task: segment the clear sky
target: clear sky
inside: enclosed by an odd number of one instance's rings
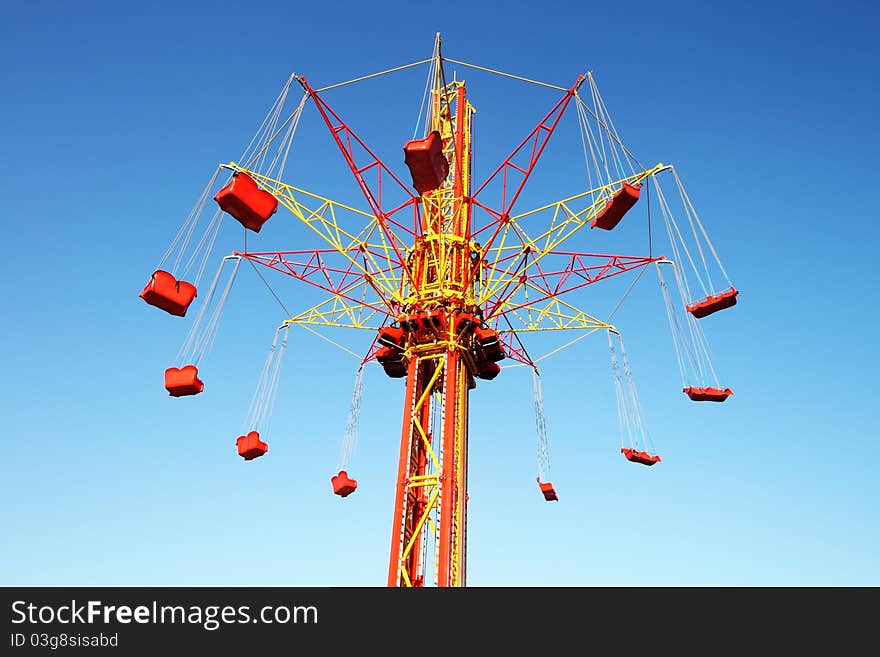
[[[880,486],[876,472],[877,189],[870,167],[878,149],[877,10],[873,3],[550,2],[326,3],[12,2],[0,23],[3,223],[0,412],[5,426],[0,474],[0,585],[381,585],[385,582],[403,387],[372,367],[366,376],[360,438],[350,470],[361,488],[344,501],[329,492],[354,379],[356,361],[300,329],[292,332],[266,457],[245,464],[234,449],[280,310],[248,268],[241,270],[214,349],[204,362],[205,393],[172,400],[161,381],[193,318],[176,319],[144,304],[137,295],[218,162],[237,158],[291,71],[321,86],[428,57],[438,30],[447,56],[566,86],[591,69],[623,139],[643,162],[674,162],[741,296],[737,307],[703,320],[723,382],[736,392],[725,404],[694,404],[683,397],[657,281],[649,271],[615,318],[626,339],[650,434],[664,462],[648,469],[621,457],[607,347],[602,334],[586,340],[543,366],[544,395],[558,503],[545,504],[535,485],[535,438],[530,377],[524,368],[507,370],[472,393],[468,578],[471,585],[880,585]],[[327,95],[403,177],[400,147],[412,134],[426,71],[419,70]],[[478,110],[476,169],[485,173],[555,101],[557,93],[458,69]],[[292,151],[291,166],[315,192],[350,200],[356,190],[337,163],[323,168],[334,154],[313,107],[303,115],[297,138],[321,147]],[[252,243],[266,249],[310,248],[282,209]],[[578,249],[644,254],[644,231],[632,229],[613,238],[588,231]],[[554,201],[576,162],[559,151],[529,193]],[[208,269],[242,241],[228,218]],[[614,303],[588,288],[576,302],[602,318]],[[300,309],[310,297],[294,282],[275,278],[287,304]]]

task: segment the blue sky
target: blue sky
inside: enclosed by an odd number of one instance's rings
[[[650,469],[625,462],[620,453],[605,337],[585,340],[542,368],[557,504],[545,504],[535,485],[535,439],[528,371],[511,368],[472,396],[468,578],[471,585],[880,585],[880,488],[875,470],[876,273],[877,215],[871,164],[878,147],[876,9],[868,2],[724,4],[638,2],[616,7],[560,2],[535,10],[531,3],[450,3],[434,15],[405,3],[262,3],[254,10],[237,3],[30,3],[8,7],[0,31],[4,173],[2,292],[0,411],[7,427],[3,440],[0,583],[10,585],[383,585],[386,577],[402,386],[374,368],[367,372],[359,443],[350,469],[361,487],[345,501],[329,494],[357,363],[301,330],[292,332],[266,457],[245,464],[234,449],[279,313],[277,305],[246,269],[236,282],[215,348],[203,365],[207,391],[195,398],[170,399],[161,378],[191,324],[148,307],[136,296],[217,164],[238,157],[291,71],[321,86],[428,57],[438,30],[447,56],[566,86],[585,70],[593,71],[620,134],[643,162],[674,162],[741,295],[736,308],[703,320],[722,378],[736,393],[726,404],[693,404],[682,395],[661,298],[653,275],[646,275],[615,318],[626,339],[648,427],[663,463]],[[414,71],[326,96],[403,176],[399,152],[417,115],[424,74]],[[478,111],[476,167],[485,173],[555,101],[555,94],[461,70]],[[355,191],[325,141],[321,151],[293,150],[291,172],[301,171],[314,191],[347,200]],[[529,193],[553,201],[575,167],[559,150]],[[582,248],[644,254],[644,233],[634,225],[613,238],[588,233]],[[302,248],[291,220],[279,211],[255,241],[262,249]],[[296,139],[318,143],[324,129],[313,111],[305,113]],[[241,241],[227,220],[209,269]],[[599,316],[611,309],[603,293],[587,290],[576,301]],[[274,280],[292,307],[308,298],[293,281]]]

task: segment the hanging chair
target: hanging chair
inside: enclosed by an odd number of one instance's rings
[[[196,296],[197,291],[195,286],[185,281],[179,281],[170,273],[160,269],[153,273],[150,280],[139,295],[145,302],[161,309],[172,315],[183,317]]]
[[[671,171],[680,201],[679,207],[686,218],[687,224],[684,231],[680,228],[657,176],[653,179],[661,212],[667,231],[675,262],[689,265],[688,271],[696,281],[697,285],[703,292],[702,296],[695,300],[686,273],[680,270],[676,272],[683,295],[686,311],[696,318],[702,318],[736,305],[739,292],[733,285],[703,224],[674,167],[670,166],[663,171]],[[713,270],[716,276],[720,274],[727,281],[727,287],[719,291],[713,280]]]
[[[724,389],[713,387],[701,387],[687,386],[682,391],[693,401],[702,401],[723,402],[734,393],[729,387]]]
[[[250,431],[245,435],[239,436],[236,442],[238,453],[246,461],[255,459],[265,454],[268,450],[268,445],[260,439],[260,434],[256,431]]]
[[[410,140],[404,146],[404,160],[411,173],[413,186],[420,195],[441,187],[449,172],[449,163],[442,151],[442,139],[439,131],[433,131],[423,139]]]
[[[682,304],[686,298],[680,278],[678,269],[672,261],[659,261],[656,266],[673,340],[684,393],[693,401],[706,401],[723,402],[734,392],[729,388],[723,388],[719,383],[712,361],[708,342],[699,322],[689,314],[677,312],[676,307],[673,303],[665,280],[662,273],[661,265],[668,265],[673,268]]]
[[[492,380],[497,377],[501,370],[501,368],[497,363],[490,361],[483,361],[478,364],[477,376],[481,379],[488,380]]]
[[[347,469],[352,457],[357,437],[364,376],[364,368],[362,364],[357,371],[351,403],[349,409],[339,462],[339,472],[331,478],[332,489],[334,494],[344,498],[350,495],[357,489],[358,483],[348,475]]]
[[[621,448],[621,451],[628,461],[642,464],[647,466],[651,466],[662,461],[659,455],[652,455],[645,451],[639,451],[629,448]]]
[[[591,222],[591,228],[598,228],[606,230],[611,230],[616,227],[623,217],[635,204],[639,198],[641,185],[632,185],[624,181],[620,188],[607,200],[603,209]]]
[[[339,473],[331,478],[333,493],[341,497],[346,497],[352,493],[357,489],[357,481],[350,478],[345,470],[340,470]]]
[[[380,364],[387,375],[391,378],[402,378],[406,376],[408,364],[403,350],[399,347],[383,347],[376,351],[376,359]]]
[[[537,458],[538,474],[536,478],[541,493],[546,501],[558,501],[558,495],[552,483],[545,480],[549,478],[550,460],[549,442],[546,432],[546,422],[544,413],[543,396],[541,382],[537,367],[533,366],[532,374],[533,386],[533,396],[538,444]]]
[[[232,216],[246,228],[258,233],[266,221],[278,210],[278,200],[267,191],[259,189],[254,179],[242,172],[237,172],[232,175],[232,180],[215,195],[214,199],[222,210]]]
[[[613,380],[617,399],[619,426],[621,438],[621,452],[628,461],[650,466],[662,461],[660,456],[649,452],[650,441],[643,421],[641,408],[628,359],[620,332],[609,328],[608,335]],[[612,336],[612,332],[617,336],[624,373],[622,378]]]
[[[736,298],[739,291],[732,287],[716,295],[710,295],[698,302],[686,306],[687,311],[697,318],[702,318],[724,309],[731,307],[737,303]]]
[[[268,426],[274,408],[283,357],[285,352],[289,334],[289,324],[284,323],[277,328],[255,392],[252,398],[245,425],[254,428],[238,438],[237,443],[238,454],[246,460],[251,460],[265,454],[268,450],[268,444],[261,439],[261,431]],[[279,345],[279,336],[283,334],[282,338]]]
[[[147,283],[138,296],[147,303],[175,316],[184,317],[196,296],[199,283],[219,229],[221,216],[219,212],[210,220],[193,250],[188,260],[184,259],[212,188],[221,169],[218,168],[180,228]],[[183,280],[197,264],[194,282]]]
[[[542,482],[538,476],[537,480],[539,485],[539,488],[544,497],[546,501],[558,501],[558,496],[556,491],[551,482]]]
[[[495,362],[505,359],[506,355],[498,334],[495,330],[484,328],[477,328],[474,333],[479,354],[482,360],[487,360]]]
[[[204,383],[198,378],[198,368],[204,355],[207,353],[217,334],[222,313],[228,299],[240,262],[240,258],[228,256],[222,260],[219,268],[209,288],[204,301],[182,346],[175,359],[175,363],[184,363],[184,365],[167,368],[165,372],[165,387],[171,396],[178,397],[199,394],[204,390]],[[217,287],[224,268],[229,260],[235,261],[228,279],[210,313],[208,311],[215,299]]]
[[[195,395],[201,393],[204,389],[204,383],[199,379],[197,366],[192,365],[187,365],[181,368],[171,367],[166,369],[164,377],[165,387],[170,396],[177,397]]]

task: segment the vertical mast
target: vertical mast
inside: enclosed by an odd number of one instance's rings
[[[442,150],[449,163],[449,174],[440,188],[422,194],[423,227],[408,255],[415,277],[406,291],[404,309],[399,321],[408,326],[406,348],[408,364],[392,531],[388,586],[461,586],[465,585],[466,537],[468,393],[475,380],[464,355],[473,339],[469,330],[480,321],[476,303],[471,269],[478,261],[468,236],[472,108],[467,101],[464,82],[446,80],[438,34],[435,43],[429,132],[438,131],[442,140]],[[471,318],[470,327],[462,330],[461,318]]]

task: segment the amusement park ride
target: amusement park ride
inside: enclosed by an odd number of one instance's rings
[[[237,439],[238,453],[246,462],[266,455],[269,446],[259,430],[271,413],[289,326],[367,329],[372,340],[358,368],[339,472],[331,478],[332,491],[343,499],[358,490],[347,469],[357,428],[364,365],[374,362],[405,386],[388,577],[388,586],[465,586],[466,570],[469,393],[479,384],[496,379],[505,360],[532,368],[538,437],[538,490],[548,502],[559,498],[547,475],[549,466],[539,371],[521,339],[530,332],[570,330],[583,337],[600,330],[607,332],[620,421],[622,455],[630,462],[651,466],[661,461],[650,445],[621,335],[613,325],[581,311],[565,299],[570,292],[654,264],[663,293],[685,393],[691,400],[724,402],[733,392],[718,383],[698,319],[734,305],[737,295],[674,168],[664,164],[644,168],[621,142],[590,72],[563,88],[443,57],[439,34],[430,59],[318,89],[302,76],[292,74],[239,163],[220,165],[140,296],[151,305],[183,318],[191,305],[224,216],[229,214],[250,232],[272,231],[270,220],[280,207],[328,244],[324,249],[277,251],[236,251],[222,260],[174,366],[165,371],[165,388],[174,397],[203,393],[198,363],[214,340],[222,311],[241,261],[289,276],[327,292],[326,300],[285,320],[278,328],[250,408],[248,431]],[[403,161],[388,167],[325,100],[327,90],[416,66],[428,68],[423,132],[403,144]],[[554,89],[556,102],[484,180],[474,180],[473,113],[465,82],[446,78],[447,62]],[[280,180],[302,113],[311,104],[352,174],[367,207],[360,210],[298,188]],[[518,201],[567,109],[577,113],[589,190],[523,212]],[[652,192],[669,235],[672,259],[577,252],[563,247],[585,228],[611,232],[642,197]],[[202,211],[211,196],[218,206],[198,239],[194,239]],[[285,110],[288,92],[298,85],[304,92],[297,107]],[[662,270],[670,270],[678,295],[670,294]],[[715,287],[712,270],[727,280],[728,287]],[[664,192],[663,180],[671,181],[675,193]],[[412,184],[402,179],[405,164]]]

